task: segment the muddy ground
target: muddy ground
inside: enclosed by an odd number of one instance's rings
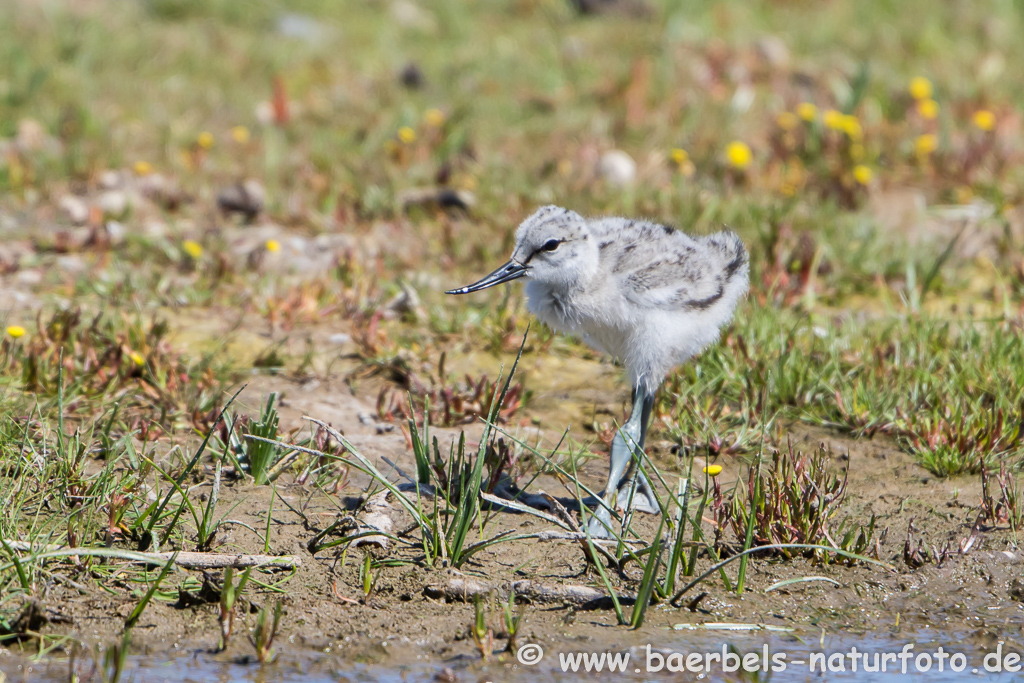
[[[983,527],[966,555],[957,550],[971,535],[982,491],[977,476],[940,480],[925,471],[886,437],[855,439],[795,422],[785,434],[799,451],[809,452],[824,442],[837,470],[849,466],[848,491],[842,513],[861,524],[876,515],[879,556],[891,569],[861,563],[824,565],[807,559],[756,558],[750,565],[747,590],[741,597],[727,591],[714,575],[687,596],[707,595],[691,607],[653,606],[639,634],[616,625],[612,609],[555,602],[526,604],[519,643],[626,646],[650,640],[674,625],[729,621],[793,628],[794,637],[814,639],[826,633],[893,633],[931,627],[986,647],[998,640],[1020,641],[1024,612],[1024,557],[1007,529]],[[374,554],[407,562],[379,569],[371,596],[365,597],[360,572],[364,550],[334,548],[312,555],[307,546],[311,538],[340,516],[358,508],[368,479],[354,471],[346,487],[336,493],[298,484],[288,475],[279,480],[276,493],[288,505],[274,504],[270,541],[271,553],[296,555],[303,564],[283,586],[282,651],[308,648],[351,660],[394,666],[415,660],[476,662],[480,653],[467,631],[475,615],[472,603],[447,600],[431,589],[461,575],[450,568],[424,566],[422,551],[408,546]],[[374,404],[378,386],[373,379],[352,386],[339,376],[300,380],[263,375],[252,378],[239,400],[253,410],[270,390],[281,393],[281,430],[308,429],[301,417],[308,414],[332,423],[384,471],[383,455],[408,471],[415,471],[406,435],[399,424],[379,422]],[[550,586],[582,585],[603,587],[577,542],[527,540],[499,544],[474,556],[461,570],[466,578],[500,587],[525,578]],[[88,644],[113,643],[138,599],[53,582],[43,598],[51,619],[44,633],[69,633]],[[218,642],[217,605],[182,606],[154,600],[132,636],[137,651],[153,655],[213,650]],[[219,506],[228,519],[264,529],[271,490],[240,481],[224,481]],[[627,397],[617,387],[618,370],[595,360],[580,367],[592,376],[577,384],[591,387],[594,414],[620,412]],[[226,524],[218,534],[219,552],[262,552],[262,538],[240,524]],[[492,515],[486,531],[488,537],[509,528],[528,534],[553,527],[529,515],[503,512]],[[655,435],[652,454],[668,481],[674,482],[686,463]],[[556,425],[569,393],[557,388],[537,391],[530,412],[547,410]],[[643,570],[635,562],[611,580],[625,594],[635,589]],[[726,486],[745,470],[745,462],[734,455],[714,460],[725,468],[721,478]],[[532,484],[571,505],[572,493],[552,477],[542,477]],[[222,658],[234,659],[252,656],[241,627]],[[586,462],[583,479],[598,489],[606,466],[602,457]],[[511,424],[509,430],[551,445],[559,433]],[[917,568],[905,559],[908,536],[913,549],[923,544],[933,558]],[[806,576],[828,577],[839,583],[809,582],[765,592],[774,582]],[[488,616],[496,632],[495,649],[505,647],[498,607],[491,603]],[[644,515],[638,523],[644,537],[654,537],[657,518]],[[267,590],[250,593],[254,608],[274,596]],[[406,529],[412,519],[396,511],[395,531]],[[181,570],[164,585],[172,587],[194,571]],[[444,448],[456,430],[435,430]],[[933,559],[948,545],[949,553],[937,563]],[[698,572],[710,566],[708,558],[700,558]],[[581,440],[594,438],[575,427]],[[262,579],[281,580],[286,571]],[[470,442],[480,429],[469,426]]]

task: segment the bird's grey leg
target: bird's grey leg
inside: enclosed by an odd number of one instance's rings
[[[627,421],[616,433],[612,441],[609,474],[603,497],[604,504],[599,503],[589,526],[591,535],[600,538],[609,538],[610,534],[607,527],[611,527],[611,509],[615,507],[619,494],[619,485],[632,459],[633,447],[642,443],[646,430],[645,413],[649,415],[649,408],[645,409],[648,399],[646,391],[642,386],[637,386],[634,392],[634,399],[630,417]]]
[[[638,464],[641,460],[641,455],[644,451],[646,437],[654,402],[654,394],[644,395],[642,400],[643,408],[641,420],[641,428],[639,438],[636,442],[636,459],[631,461],[633,473],[628,482],[619,488],[617,506],[624,509],[628,506],[633,509],[652,514],[659,512],[658,505],[652,488],[648,479],[639,469]]]

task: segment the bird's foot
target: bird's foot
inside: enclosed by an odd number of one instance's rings
[[[614,507],[616,511],[624,511],[631,510],[651,514],[656,514],[660,512],[656,502],[640,486],[632,495],[632,505],[630,505],[630,489],[633,483],[629,482],[621,485],[616,494]],[[583,505],[595,508],[599,507],[601,499],[595,496],[588,496],[582,499]]]
[[[644,486],[636,486],[632,480],[620,486],[617,492],[615,506],[616,510],[626,511],[628,510],[650,514],[658,514],[660,510],[652,495],[646,490]]]
[[[659,502],[647,476],[635,467],[624,483],[620,485],[616,493],[616,510],[635,511],[651,514],[656,514],[661,512]]]
[[[591,517],[587,525],[590,536],[597,539],[609,539],[613,538],[611,513],[609,509],[603,505],[599,501],[595,501],[598,506]]]
[[[608,504],[613,505],[616,510],[624,511],[628,510],[650,514],[658,514],[660,510],[657,503],[648,487],[643,484],[636,485],[632,479],[620,487],[614,494]],[[583,500],[584,505],[596,507],[588,523],[588,529],[592,538],[605,539],[613,539],[615,535],[612,529],[612,515],[610,509],[595,497],[588,497]],[[609,499],[602,494],[604,501]]]
[[[659,510],[658,501],[646,476],[638,470],[642,456],[646,426],[653,403],[653,396],[649,396],[642,384],[635,388],[633,406],[629,420],[616,432],[611,444],[610,463],[608,483],[600,501],[592,501],[598,505],[588,523],[590,535],[597,538],[609,538],[615,535],[611,528],[613,509],[627,509],[656,514]],[[623,475],[627,475],[627,484],[620,486]]]

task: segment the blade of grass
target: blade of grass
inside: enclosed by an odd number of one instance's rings
[[[790,549],[821,550],[882,567],[891,571],[895,571],[892,566],[881,561],[834,547],[811,544],[769,544],[771,545],[758,546],[744,551],[715,564],[676,593],[669,602],[677,607],[678,599],[713,573],[720,570],[730,563],[741,558],[742,556],[757,552],[776,549]]]
[[[191,472],[198,462],[206,448],[209,441],[213,435],[215,426],[219,423],[227,410],[241,392],[245,389],[247,385],[242,385],[229,400],[221,410],[218,415],[217,419],[212,424],[196,453],[183,470],[174,480],[176,485],[179,486]],[[151,518],[146,530],[151,533],[156,522],[160,517],[164,509],[173,495],[174,487],[167,494]]]
[[[503,499],[486,493],[481,493],[481,498],[485,501],[493,505],[506,507],[523,513],[532,515],[551,523],[561,528],[571,532],[576,531],[562,520],[554,516],[514,500]]]
[[[272,465],[275,448],[265,442],[255,442],[247,452],[249,471],[256,485],[263,485],[269,482],[268,473]],[[279,422],[279,417],[274,406],[277,396],[277,392],[270,392],[259,421],[252,424],[248,428],[251,433],[268,438],[276,436]]]
[[[125,631],[129,630],[134,627],[158,589],[165,577],[169,574],[177,559],[178,553],[175,553],[166,563],[160,573],[151,585],[149,589],[125,621]]]
[[[756,468],[753,496],[749,503],[748,515],[743,550],[746,551],[751,549],[753,544],[753,534],[757,512],[762,503],[761,480],[760,476],[761,464],[761,457],[759,453]],[[749,555],[744,553],[740,561],[736,587],[736,595],[742,595],[744,589]]]
[[[479,495],[482,483],[483,468],[493,429],[491,425],[496,422],[498,413],[510,387],[523,353],[529,332],[527,327],[515,359],[499,394],[493,396],[487,419],[469,481],[467,482],[453,521],[454,533],[450,538],[451,561],[456,568],[462,565],[462,549],[471,527],[479,509]]]
[[[665,583],[659,593],[664,597],[672,595],[675,589],[675,580],[684,557],[686,523],[687,517],[685,513],[688,503],[690,489],[689,485],[689,479],[680,479],[679,488],[675,498],[678,512],[677,525],[666,571]]]
[[[763,508],[764,498],[761,476],[761,471],[764,448],[766,437],[766,421],[765,408],[763,408],[761,418],[762,429],[760,446],[757,456],[753,493],[750,499],[743,551],[741,557],[737,580],[736,591],[737,595],[742,595],[745,584],[747,566],[749,559],[748,551],[753,547],[753,534],[758,511]],[[767,407],[767,385],[762,390],[762,405]],[[769,373],[769,383],[772,375]]]
[[[274,499],[276,495],[276,487],[271,483],[271,493],[264,538],[264,554],[269,554],[269,536],[272,518]]]
[[[653,542],[650,547],[650,552],[633,609],[631,617],[631,628],[638,629],[643,623],[646,611],[655,588],[657,572],[661,563],[662,531],[664,527],[664,517],[662,517]]]
[[[621,605],[616,592],[612,586],[605,569],[602,564],[597,558],[596,547],[590,535],[588,520],[583,520],[583,528],[586,535],[586,542],[591,557],[594,558],[594,564],[605,587],[611,598],[618,623],[623,626],[627,624]]]
[[[427,485],[431,484],[431,470],[429,452],[429,396],[426,401],[423,424],[423,435],[421,439],[414,417],[410,418],[408,422],[413,446],[413,450],[417,471],[417,483]],[[411,416],[415,414],[411,392],[409,398],[409,407]]]
[[[807,576],[779,581],[766,588],[764,592],[767,593],[790,585],[807,582],[813,582],[822,581],[830,583],[836,586],[841,586],[841,583],[831,578],[819,576]]]
[[[11,547],[6,540],[0,538],[0,542],[11,559],[13,565],[17,572],[22,589],[27,592],[31,592],[31,583],[17,553]]]
[[[625,625],[627,622],[624,616],[622,606],[602,564],[598,558],[598,547],[593,541],[590,530],[589,519],[587,519],[587,508],[583,504],[578,478],[575,474],[575,462],[573,461],[574,476],[572,480],[575,484],[581,517],[581,525],[585,535],[585,540],[589,557],[593,562],[606,589],[612,601],[617,620],[620,625]],[[600,549],[607,556],[607,551]]]
[[[942,266],[950,257],[953,253],[954,248],[959,239],[968,226],[968,222],[965,220],[958,231],[953,236],[940,256],[938,257],[926,276],[921,286],[920,300],[923,302],[933,283],[940,271]]]

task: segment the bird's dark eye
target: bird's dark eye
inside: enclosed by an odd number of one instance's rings
[[[550,252],[556,250],[561,243],[562,242],[556,239],[551,239],[546,242],[541,248],[542,251]]]

